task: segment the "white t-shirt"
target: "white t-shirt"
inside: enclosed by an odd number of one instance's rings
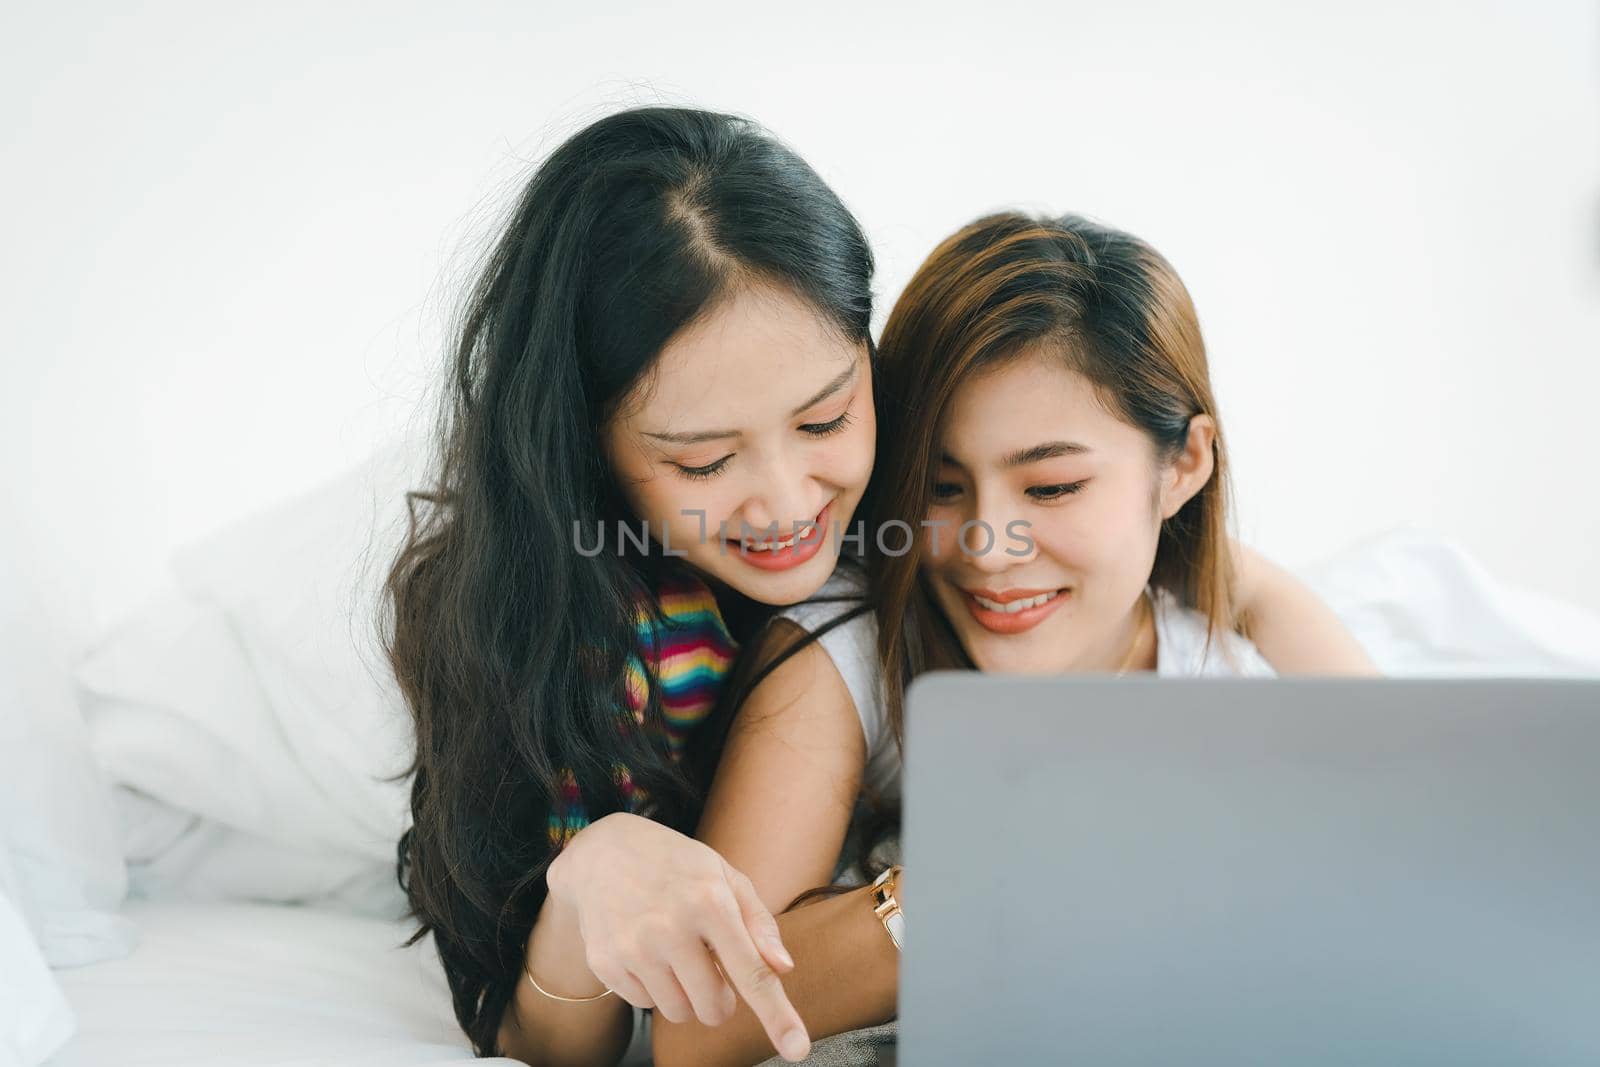
[[[865,736],[867,758],[863,783],[887,799],[899,799],[902,758],[886,719],[886,702],[877,653],[878,626],[874,614],[868,610],[817,638],[839,671],[852,698]],[[1151,597],[1156,635],[1158,676],[1274,676],[1276,672],[1248,639],[1234,632],[1219,635],[1208,650],[1206,643],[1207,620],[1202,614],[1182,606],[1168,591],[1147,586],[1146,595]],[[810,632],[860,606],[865,584],[859,567],[842,563],[814,598],[777,613]],[[829,597],[847,598],[837,602],[826,602]]]

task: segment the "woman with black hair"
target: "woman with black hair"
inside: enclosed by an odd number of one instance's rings
[[[422,936],[433,933],[461,1025],[479,1055],[505,1054],[535,1064],[617,1063],[645,1009],[714,1026],[734,1013],[736,988],[786,1059],[803,1058],[810,1040],[777,975],[793,968],[775,921],[744,876],[692,837],[718,732],[695,728],[715,706],[739,646],[776,607],[804,601],[828,579],[872,467],[875,433],[869,249],[855,218],[802,160],[747,120],[689,109],[647,108],[605,117],[564,142],[533,175],[469,297],[452,358],[435,486],[410,494],[411,531],[387,578],[386,650],[416,723],[411,826],[399,841],[397,873]]]

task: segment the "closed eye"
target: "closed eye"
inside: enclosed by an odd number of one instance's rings
[[[1027,494],[1034,499],[1042,502],[1056,500],[1080,492],[1086,484],[1087,478],[1076,482],[1032,487],[1026,490]]]
[[[699,467],[689,467],[678,464],[673,464],[679,471],[692,480],[699,480],[711,478],[720,473],[726,466],[732,457],[731,453],[710,464]]]
[[[853,419],[848,409],[835,419],[824,423],[803,424],[800,429],[811,436],[821,438],[840,432],[848,426]]]
[[[853,417],[848,409],[836,418],[824,423],[803,424],[800,429],[812,437],[823,438],[843,431],[853,421]],[[678,464],[673,464],[683,475],[692,480],[701,480],[711,478],[722,472],[734,455],[730,453],[713,463],[698,467],[691,467]]]

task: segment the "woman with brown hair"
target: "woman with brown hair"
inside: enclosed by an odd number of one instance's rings
[[[1290,575],[1230,540],[1228,461],[1198,322],[1189,295],[1168,261],[1139,239],[1078,217],[1038,218],[1008,212],[980,219],[943,242],[919,269],[890,316],[879,346],[880,438],[869,500],[866,569],[844,562],[812,601],[782,611],[763,646],[764,671],[732,726],[697,835],[747,875],[774,911],[840,873],[847,835],[873,813],[892,826],[897,800],[905,686],[932,669],[1164,674],[1373,673],[1372,664],[1330,611]],[[786,983],[834,982],[831,998],[811,998],[817,1012],[828,999],[893,1009],[897,939],[916,912],[905,907],[905,872],[893,869],[901,919],[894,931],[856,925],[868,962],[853,974],[813,975],[802,952]],[[683,1048],[691,1022],[656,1039]],[[813,1035],[833,1033],[823,1018],[806,1018]]]
[[[881,343],[885,410],[879,449],[880,521],[915,515],[928,527],[925,552],[877,556],[871,584],[879,619],[887,722],[897,736],[903,726],[902,693],[915,675],[940,667],[1032,672],[1155,670],[1170,661],[1170,673],[1255,672],[1249,634],[1273,669],[1306,673],[1370,673],[1370,660],[1327,612],[1314,644],[1297,641],[1307,630],[1252,620],[1247,607],[1255,581],[1292,585],[1285,574],[1230,540],[1231,485],[1226,450],[1197,317],[1188,292],[1170,264],[1150,246],[1128,234],[1073,216],[1043,220],[1003,213],[980,220],[950,238],[930,256],[894,309]],[[1198,625],[1204,647],[1188,660],[1162,656],[1160,621]],[[1026,529],[1026,552],[985,546],[981,530]],[[1312,596],[1298,607],[1312,624],[1320,606]]]

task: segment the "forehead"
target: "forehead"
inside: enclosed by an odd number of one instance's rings
[[[1069,367],[1063,355],[1050,349],[1038,346],[962,381],[947,411],[941,435],[943,449],[962,461],[985,462],[1047,441],[1062,440],[1085,444],[1103,457],[1122,454],[1146,441],[1143,434],[1107,409],[1090,380]]]
[[[624,409],[628,422],[654,431],[748,429],[772,419],[787,419],[795,407],[805,402],[852,364],[864,347],[846,339],[812,305],[783,288],[765,283],[742,287],[716,304],[671,339]]]

